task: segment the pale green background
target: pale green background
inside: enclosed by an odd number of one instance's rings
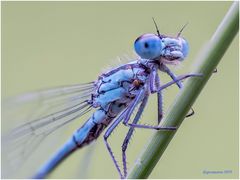
[[[191,64],[214,32],[230,6],[232,2],[2,2],[2,96],[5,97],[33,90],[61,85],[87,82],[96,79],[99,73],[115,60],[117,56],[126,53],[132,53],[134,40],[143,33],[150,32],[156,32],[151,18],[155,17],[162,34],[175,35],[185,23],[190,22],[182,34],[190,43],[190,52],[189,56],[180,68],[173,68],[177,74],[187,73],[191,71]],[[149,178],[238,178],[238,172],[238,40],[237,36],[218,66],[218,73],[213,75],[194,105],[195,115],[185,120]],[[95,145],[81,150],[74,154],[66,161],[52,174],[51,178],[76,178],[86,177],[81,171],[83,158],[91,148],[96,148],[93,153],[87,177],[91,178],[119,178],[118,174],[105,147],[102,137],[100,137]],[[31,172],[34,165],[38,166],[56,150],[87,117],[83,118],[69,125],[60,137],[51,139],[59,142],[50,141],[47,147],[43,147],[50,152],[37,154],[37,158],[28,164],[27,171]],[[153,132],[146,130],[137,130],[127,152],[129,165],[131,167]],[[126,128],[122,124],[111,137],[110,142],[119,161],[121,160],[120,147]],[[156,123],[156,112],[155,101],[151,100],[151,107],[145,111],[143,121],[152,124]],[[166,112],[169,105],[174,99],[178,90],[175,86],[164,91],[164,107]],[[210,171],[217,170],[232,170],[231,174],[203,174],[204,170]],[[170,79],[165,75],[161,74],[162,80],[166,82]],[[8,122],[4,121],[3,125]]]

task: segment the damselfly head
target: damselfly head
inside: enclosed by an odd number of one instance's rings
[[[182,39],[181,34],[184,29],[187,25],[188,23],[185,24],[178,33],[176,37],[169,36],[161,34],[160,35],[159,29],[156,22],[155,22],[154,18],[152,18],[157,32],[157,34],[152,34],[150,33],[141,35],[135,40],[134,47],[136,52],[140,57],[144,59],[155,60],[160,61],[160,63],[173,64],[178,64],[185,59],[188,54],[189,50],[189,46],[187,41],[183,38]]]
[[[152,60],[157,58],[161,55],[162,47],[162,42],[159,36],[155,34],[150,34],[150,33],[148,34],[144,34],[139,37],[135,40],[134,47],[136,52],[141,58],[146,59],[150,59]]]
[[[144,34],[139,37],[135,40],[134,47],[137,54],[143,59],[155,60],[160,61],[163,63],[170,64],[178,64],[186,58],[188,54],[189,50],[189,46],[187,41],[183,38],[179,36],[180,37],[161,36],[154,34],[149,34],[151,33],[147,34]]]

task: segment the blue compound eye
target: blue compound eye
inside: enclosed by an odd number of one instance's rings
[[[181,40],[182,47],[182,51],[184,58],[188,55],[189,50],[189,46],[187,41],[184,39],[183,38],[179,38],[180,42]]]
[[[154,59],[160,56],[161,55],[162,45],[161,39],[156,35],[154,34],[144,34],[135,40],[134,47],[136,52],[141,58],[146,59]]]

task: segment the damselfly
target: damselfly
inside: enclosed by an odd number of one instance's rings
[[[179,64],[187,57],[189,49],[187,41],[181,37],[181,33],[185,26],[184,26],[175,37],[160,34],[157,26],[154,20],[155,26],[157,30],[157,34],[144,34],[137,38],[134,43],[134,47],[138,57],[131,62],[105,72],[99,76],[97,80],[89,83],[55,88],[44,91],[40,91],[31,93],[15,98],[10,104],[18,103],[19,106],[27,101],[35,101],[41,99],[42,104],[47,105],[50,110],[48,114],[40,115],[34,118],[29,117],[30,121],[14,129],[3,138],[3,146],[13,149],[23,156],[27,157],[33,151],[28,151],[28,147],[38,145],[44,138],[57,129],[89,112],[92,108],[96,110],[89,118],[82,127],[78,129],[59,151],[54,154],[50,160],[45,163],[32,178],[44,178],[50,173],[66,158],[75,151],[92,142],[97,139],[107,126],[109,126],[106,130],[103,136],[107,149],[119,174],[120,178],[127,178],[126,150],[133,132],[134,128],[144,128],[156,130],[165,130],[169,131],[176,130],[176,127],[164,127],[160,125],[163,114],[162,103],[162,90],[175,83],[181,90],[183,86],[181,81],[189,77],[198,77],[202,74],[191,74],[176,76],[166,65]],[[121,122],[130,129],[129,130],[122,144],[122,153],[123,171],[120,167],[113,154],[111,147],[108,142],[108,138],[114,130]],[[158,126],[152,126],[139,124],[139,120],[147,104],[149,97],[153,93],[157,93],[158,111]],[[173,80],[165,84],[161,84],[158,74],[158,70],[168,74]],[[132,122],[129,122],[135,108],[137,112]]]

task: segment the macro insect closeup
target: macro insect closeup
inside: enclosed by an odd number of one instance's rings
[[[144,34],[137,38],[134,43],[135,52],[139,55],[138,59],[101,74],[96,81],[84,84],[67,87],[58,88],[27,95],[19,98],[26,99],[43,94],[49,99],[67,98],[65,100],[68,105],[62,104],[57,104],[55,111],[45,116],[34,119],[29,122],[18,127],[12,131],[6,141],[12,146],[20,142],[27,145],[31,136],[46,136],[56,129],[88,112],[92,108],[96,109],[84,125],[77,130],[69,140],[32,178],[44,178],[58,165],[67,157],[76,150],[90,143],[94,140],[107,128],[104,134],[104,140],[110,155],[121,178],[126,178],[127,174],[126,154],[125,153],[134,128],[141,128],[157,130],[176,130],[177,127],[167,127],[142,125],[138,123],[148,101],[149,95],[156,93],[158,94],[158,124],[160,123],[163,115],[162,102],[162,90],[176,83],[180,89],[182,86],[181,80],[191,77],[201,77],[201,74],[188,74],[180,76],[176,76],[167,66],[167,64],[175,64],[179,63],[185,59],[188,53],[189,49],[187,41],[180,36],[185,25],[175,37],[160,34],[157,26],[153,18],[157,30],[157,34]],[[110,146],[107,140],[116,127],[121,122],[130,128],[122,145],[123,158],[123,172],[121,171]],[[158,73],[159,70],[168,74],[173,79],[168,83],[162,85]],[[129,122],[131,116],[134,110],[140,104],[139,108],[133,122]],[[22,153],[24,153],[25,149],[21,149]],[[59,91],[61,96],[58,95]]]
[[[175,33],[162,33],[164,28],[157,16],[151,19],[151,15],[148,20],[152,26],[153,31],[149,34],[149,30],[143,33],[135,34],[135,40],[131,41],[135,53],[135,57],[127,60],[129,61],[103,71],[97,75],[91,72],[93,67],[101,69],[99,60],[92,60],[86,55],[80,58],[84,59],[81,64],[87,71],[81,75],[80,83],[64,86],[56,86],[56,88],[43,88],[37,91],[32,91],[11,97],[4,98],[2,102],[3,109],[3,113],[2,117],[4,122],[13,120],[16,124],[6,125],[2,134],[2,152],[3,174],[4,178],[19,177],[13,173],[21,170],[25,163],[28,164],[29,170],[26,175],[20,175],[26,178],[50,178],[62,165],[76,154],[88,147],[93,148],[92,143],[96,140],[103,144],[104,149],[101,153],[96,151],[97,156],[104,156],[107,162],[110,158],[111,173],[117,178],[125,179],[129,174],[130,168],[127,150],[135,147],[129,146],[134,130],[140,132],[145,130],[150,131],[176,131],[177,127],[163,126],[161,122],[167,107],[163,105],[163,100],[168,99],[168,96],[163,97],[164,90],[171,87],[177,88],[177,92],[182,90],[187,79],[194,78],[200,79],[205,75],[201,73],[190,73],[191,71],[184,70],[183,73],[174,73],[173,67],[180,65],[186,60],[190,62],[189,55],[191,47],[187,36],[184,35],[187,29],[192,26],[188,19],[183,22],[185,23],[174,22]],[[113,46],[104,42],[104,32],[101,38],[100,34],[85,37],[83,30],[76,42],[82,44],[81,38],[86,38],[80,50],[76,48],[81,55],[81,51],[88,51],[89,43],[92,47],[91,50],[94,55],[95,49],[106,48]],[[117,149],[112,147],[110,137],[115,137],[114,133],[118,127],[127,129],[122,140],[115,138],[121,146]],[[148,106],[155,108],[154,118],[150,117],[152,121],[147,124],[141,123],[141,119],[145,112],[145,110]],[[65,137],[61,138],[63,134],[59,135],[58,130],[62,132],[64,128],[80,119],[81,125],[75,124],[74,130],[71,128]],[[49,79],[56,78],[55,73],[60,66],[61,62],[58,64],[52,64],[52,78],[49,74]],[[100,167],[104,162],[98,161],[98,168],[102,173],[103,179],[106,172],[106,177],[111,177],[106,167],[104,172]],[[155,106],[152,106],[148,99],[155,96],[154,100]],[[186,117],[192,116],[195,113],[192,107]],[[47,70],[52,61],[46,61],[45,71]],[[53,141],[39,149],[49,139]],[[69,71],[72,76],[76,76],[77,72]],[[89,27],[95,27],[93,23],[89,20]],[[29,56],[33,58],[34,53],[29,50]],[[98,30],[106,28],[107,27],[96,26]],[[167,76],[169,81],[163,80],[162,76]],[[140,141],[142,140],[134,137],[134,141]],[[45,72],[43,68],[40,72],[44,75]],[[193,108],[198,112],[198,106]],[[41,159],[41,154],[47,157]],[[55,43],[61,46],[61,42]],[[35,79],[34,74],[31,79]],[[195,117],[190,119],[190,123]],[[55,141],[59,141],[55,146]],[[87,66],[88,62],[92,65]],[[72,168],[66,168],[67,171]],[[112,33],[117,36],[116,32]],[[21,69],[23,73],[25,69]]]

